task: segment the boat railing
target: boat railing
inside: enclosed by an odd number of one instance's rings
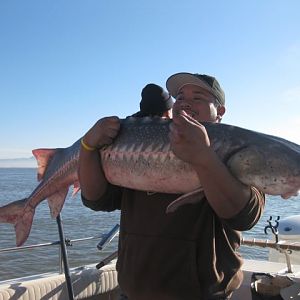
[[[291,251],[300,251],[300,242],[294,242],[283,240],[281,240],[277,242],[272,241],[268,239],[255,239],[257,238],[248,239],[243,237],[241,240],[241,244],[243,245],[250,246],[255,246],[265,248],[270,248],[275,249],[279,251],[289,251],[291,255]]]
[[[70,270],[68,260],[67,247],[72,245],[74,243],[80,242],[97,239],[101,239],[97,245],[97,249],[100,251],[104,249],[119,233],[119,224],[117,224],[107,233],[95,236],[76,239],[66,239],[64,233],[63,226],[60,214],[59,214],[56,219],[58,227],[59,236],[60,240],[52,242],[36,244],[25,246],[5,248],[0,249],[0,254],[5,253],[21,251],[25,251],[29,250],[43,247],[58,246],[60,247],[59,256],[59,272],[60,274],[64,273],[69,297],[69,300],[74,300],[74,296],[73,287],[71,279]],[[107,264],[112,260],[117,257],[117,251],[115,251],[96,265],[96,268],[100,269],[103,266]]]
[[[284,254],[287,266],[287,273],[292,273],[292,266],[290,256],[291,255],[293,251],[300,251],[300,242],[295,242],[284,240],[279,240],[279,232],[278,230],[280,217],[278,216],[274,221],[272,216],[271,215],[268,221],[267,219],[267,221],[269,225],[265,226],[264,231],[265,234],[268,234],[268,230],[270,230],[274,237],[275,241],[273,241],[266,239],[264,239],[266,240],[253,238],[254,239],[247,239],[243,238],[241,239],[241,243],[242,245],[251,246],[258,246],[258,247],[274,249],[278,251],[283,254]]]
[[[258,239],[254,238],[250,239],[242,238],[241,241],[241,245],[251,246],[255,246],[265,248],[275,249],[276,250],[283,254],[284,254],[287,267],[287,273],[293,273],[291,261],[290,256],[292,253],[292,251],[300,251],[300,242],[294,242],[283,240],[272,241],[267,239],[263,240],[264,239]]]
[[[119,224],[116,224],[112,229],[112,230],[107,233],[102,234],[98,235],[81,238],[75,239],[65,239],[65,243],[67,247],[71,246],[75,243],[83,242],[91,240],[99,240],[100,238],[100,241],[97,245],[97,249],[100,251],[105,249],[104,248],[118,235],[118,232]],[[26,245],[28,246],[12,247],[4,248],[0,249],[0,256],[1,254],[2,253],[7,253],[25,251],[32,249],[33,249],[52,246],[58,246],[62,245],[60,240],[56,241],[36,244]],[[63,272],[63,263],[61,249],[59,249],[59,273],[62,274]],[[105,259],[103,260],[107,262],[105,263],[106,265],[108,261],[109,260]],[[100,243],[101,247],[101,248],[98,246]],[[100,263],[103,264],[102,260]],[[109,257],[111,256],[110,254]]]

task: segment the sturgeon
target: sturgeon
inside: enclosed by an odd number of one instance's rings
[[[170,204],[168,211],[172,211],[181,205],[191,202],[188,197],[201,191],[201,184],[196,173],[191,165],[177,158],[171,150],[168,135],[171,120],[157,117],[151,118],[138,118],[130,117],[121,120],[120,132],[111,145],[105,147],[100,150],[103,171],[108,181],[112,184],[138,190],[165,193],[183,194],[174,204]],[[273,195],[279,195],[285,199],[297,194],[300,189],[300,145],[281,138],[230,125],[218,123],[203,123],[210,138],[211,146],[221,160],[235,177],[246,185],[254,186],[266,194]],[[12,202],[0,208],[0,222],[13,224],[15,226],[17,246],[21,246],[29,237],[36,206],[47,198],[52,217],[57,217],[62,208],[70,186],[74,185],[73,195],[79,191],[78,172],[78,165],[80,146],[80,139],[69,147],[53,149],[36,149],[32,151],[38,162],[38,178],[40,182],[30,195],[24,199]]]

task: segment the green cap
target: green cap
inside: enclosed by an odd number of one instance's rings
[[[179,90],[184,86],[188,84],[192,84],[203,88],[211,93],[216,97],[217,101],[220,105],[225,105],[225,94],[221,87],[216,78],[208,75],[203,74],[180,72],[182,73],[177,73],[171,76],[167,80],[166,85],[167,89],[172,96],[176,98]]]

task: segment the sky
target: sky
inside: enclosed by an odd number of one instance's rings
[[[164,87],[167,78],[178,71],[213,75],[218,79],[226,94],[226,113],[222,119],[225,123],[279,136],[300,144],[300,19],[300,0],[274,0],[214,0],[210,1],[194,0],[179,1],[175,0],[117,0],[113,1],[95,0],[25,0],[1,0],[0,5],[0,155],[0,159],[32,157],[31,149],[68,147],[79,138],[100,118],[113,115],[124,117],[138,111],[142,88],[149,83],[155,83]]]

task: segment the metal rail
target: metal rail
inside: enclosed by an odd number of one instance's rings
[[[58,227],[59,234],[60,240],[60,246],[62,258],[62,260],[64,267],[64,271],[67,289],[68,291],[69,300],[74,300],[74,292],[71,277],[69,265],[65,239],[63,228],[62,220],[61,219],[61,215],[59,214],[56,219]]]
[[[285,250],[300,251],[300,242],[280,241],[276,242],[266,239],[267,240],[259,239],[254,239],[256,238],[250,239],[243,238],[241,239],[241,243],[242,245],[251,246],[256,246],[264,248],[270,248],[278,250],[281,249],[281,250]]]
[[[16,252],[31,249],[50,246],[55,246],[60,245],[60,241],[55,241],[53,242],[43,243],[30,245],[26,246],[16,247],[6,248],[0,249],[0,253],[7,252]],[[95,239],[99,239],[107,236],[105,235],[107,234],[103,234],[101,235],[95,236],[82,238],[69,240],[71,239],[65,239],[65,241],[67,246],[71,246],[71,244],[78,242],[86,241]]]
[[[278,251],[283,254],[284,254],[286,262],[287,268],[287,272],[285,273],[293,273],[292,268],[292,266],[290,256],[292,253],[292,251],[300,251],[300,242],[280,241],[278,239],[278,231],[275,236],[276,240],[275,242],[268,240],[256,239],[254,238],[249,240],[249,239],[242,238],[241,243],[242,245],[251,246],[256,246],[264,248],[269,248],[274,249]]]
[[[27,246],[6,248],[0,249],[0,254],[10,252],[24,251],[37,248],[52,246],[60,246],[59,267],[59,272],[60,274],[64,273],[68,292],[69,300],[74,300],[74,294],[69,265],[68,262],[67,246],[72,246],[73,243],[96,239],[102,238],[101,239],[97,246],[98,250],[103,250],[119,233],[119,224],[115,225],[108,233],[97,236],[70,240],[65,238],[62,221],[60,214],[56,218],[60,240],[58,241],[46,243],[36,244]],[[117,251],[107,257],[97,264],[97,269],[105,265],[113,259],[117,257]]]

